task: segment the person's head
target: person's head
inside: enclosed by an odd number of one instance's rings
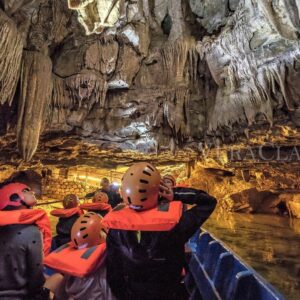
[[[169,174],[166,175],[162,177],[164,178],[162,179],[165,185],[171,188],[172,188],[176,185],[176,181],[175,177]]]
[[[101,179],[100,184],[101,188],[106,191],[110,190],[109,189],[110,182],[109,182],[108,178],[105,177]]]
[[[152,165],[148,163],[141,162],[133,165],[127,170],[122,179],[121,190],[121,195],[124,202],[128,204],[132,208],[138,210],[146,210],[155,207],[158,203],[161,177],[159,171]]]
[[[22,183],[14,182],[6,182],[0,185],[0,210],[14,210],[21,209],[30,208],[35,205],[37,201],[36,200],[34,192],[26,185]]]
[[[88,212],[77,219],[72,227],[71,232],[71,240],[75,248],[79,249],[88,248],[99,245],[105,242],[107,234],[107,230],[102,223],[102,218],[97,214],[92,212]]]
[[[108,200],[108,195],[106,193],[102,192],[96,192],[92,200],[93,203],[108,203],[109,199]]]
[[[63,200],[63,207],[66,209],[74,208],[78,206],[80,202],[78,196],[74,194],[69,194],[65,196]]]

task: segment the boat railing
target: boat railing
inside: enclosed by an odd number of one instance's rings
[[[219,300],[281,300],[285,299],[274,287],[258,274],[255,270],[250,267],[240,258],[229,249],[221,242],[215,238],[209,233],[202,230],[193,236],[187,245],[191,251],[191,259],[189,265],[189,272],[186,278],[186,284],[191,295],[191,300],[207,299],[212,300],[218,299]]]

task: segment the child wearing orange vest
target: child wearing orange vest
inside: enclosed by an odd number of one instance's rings
[[[17,300],[26,299],[48,299],[49,295],[49,290],[42,288],[45,281],[43,273],[43,253],[48,254],[50,249],[51,241],[51,235],[50,222],[45,211],[38,209],[31,209],[36,203],[34,193],[27,185],[16,182],[5,182],[0,185],[0,242],[1,246],[0,257],[0,299],[13,299]]]
[[[80,209],[86,210],[90,212],[94,212],[103,217],[109,212],[113,209],[112,208],[110,204],[108,203],[109,201],[108,195],[106,193],[97,191],[99,192],[96,192],[94,196],[93,195],[92,203],[85,203],[80,206],[82,208]]]
[[[83,214],[83,212],[79,205],[80,204],[79,199],[75,194],[69,194],[64,197],[63,202],[63,208],[59,209],[52,210],[50,213],[51,215],[59,218],[56,228],[57,235],[53,238],[52,249],[55,249],[66,243],[70,242],[71,238],[71,229],[76,220]]]
[[[106,245],[105,241],[107,233],[107,229],[103,226],[101,217],[95,213],[89,212],[79,218],[73,225],[71,233],[71,242],[59,248],[46,257],[44,261],[45,265],[57,271],[63,275],[59,281],[57,274],[53,276],[54,285],[53,290],[57,300],[71,299],[78,300],[86,299],[111,300],[115,299],[111,292],[106,280],[106,270],[105,263]]]

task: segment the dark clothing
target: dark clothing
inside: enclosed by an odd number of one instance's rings
[[[60,217],[58,222],[56,226],[56,230],[57,234],[53,239],[53,244],[55,244],[55,248],[57,248],[61,246],[66,243],[70,242],[71,238],[71,231],[72,227],[75,222],[79,217],[79,214],[76,214],[70,217]]]
[[[108,195],[109,201],[108,203],[110,204],[112,208],[116,207],[118,204],[122,202],[122,199],[120,195],[114,191],[112,190],[107,191],[103,189],[100,189],[94,192],[89,193],[84,197],[87,198],[91,198],[98,192],[106,193]]]
[[[108,210],[90,210],[91,212],[95,212],[96,213],[102,217],[103,217],[110,211]]]
[[[193,208],[184,212],[179,222],[171,231],[165,232],[142,232],[140,242],[138,242],[136,231],[116,230],[110,230],[107,237],[107,280],[114,294],[118,299],[155,300],[161,299],[166,300],[175,299],[179,300],[178,296],[180,287],[181,275],[185,260],[184,251],[185,244],[207,219],[213,211],[216,204],[216,200],[205,192],[190,188],[174,188],[174,200],[180,200],[186,204],[196,204]]]
[[[43,273],[43,247],[42,236],[38,228],[33,225],[10,225],[6,226],[0,227],[0,243],[1,247],[0,256],[0,299],[3,300],[7,299],[12,300],[25,300],[43,299],[43,285],[45,280]]]

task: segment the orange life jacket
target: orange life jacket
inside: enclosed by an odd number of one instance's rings
[[[52,210],[50,213],[52,215],[56,217],[63,218],[68,218],[74,215],[79,214],[77,215],[82,215],[83,213],[82,209],[79,207],[74,207],[76,208],[64,209],[64,208]]]
[[[19,209],[21,210],[4,211],[0,211],[0,226],[12,225],[19,224],[34,224],[38,227],[42,234],[43,238],[43,249],[44,255],[47,255],[50,251],[52,238],[50,222],[46,212],[41,209]]]
[[[179,221],[181,217],[183,209],[183,204],[179,201],[171,201],[173,202],[162,203],[155,208],[144,211],[139,212],[134,210],[123,204],[121,204],[114,208],[114,210],[107,214],[104,218],[102,222],[105,226],[111,229],[131,230],[144,231],[169,231],[174,228]]]
[[[106,243],[101,244],[97,246],[92,247],[83,249],[75,249],[71,243],[69,243],[60,247],[54,251],[49,254],[44,260],[44,264],[49,267],[63,273],[64,274],[68,274],[77,277],[85,277],[91,273],[102,263],[105,258]]]
[[[179,184],[174,187],[177,188],[177,187],[180,188],[185,188],[190,187],[188,185],[184,184]]]
[[[112,209],[111,205],[107,203],[96,202],[94,203],[85,203],[80,205],[80,208],[89,211],[111,211]]]

